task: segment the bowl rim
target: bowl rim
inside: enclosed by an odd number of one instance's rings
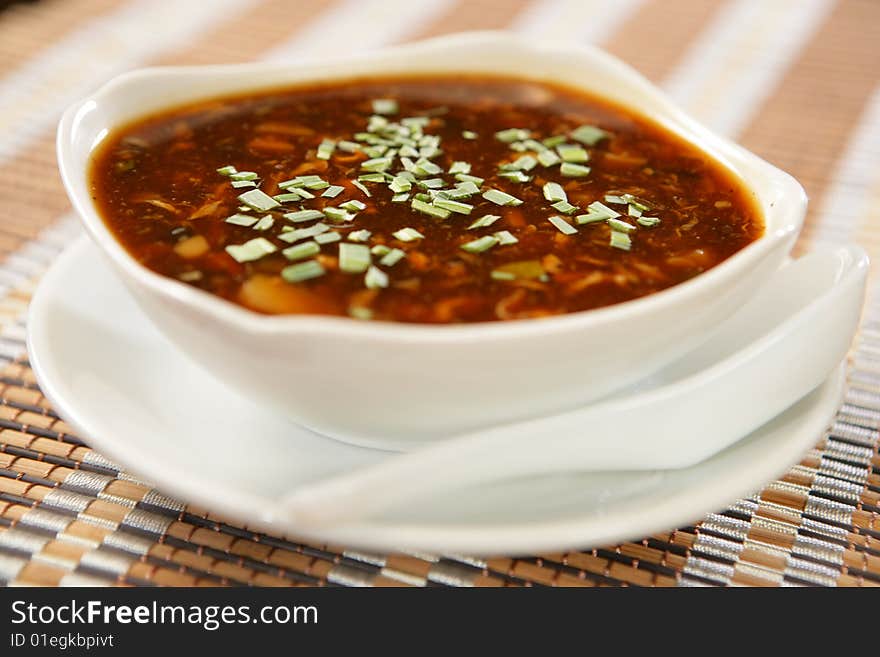
[[[251,334],[275,335],[308,331],[370,339],[395,339],[410,342],[442,342],[482,338],[497,340],[591,328],[629,320],[679,305],[684,306],[703,292],[744,271],[770,253],[780,242],[798,233],[804,221],[807,199],[804,188],[790,175],[733,142],[711,131],[680,109],[665,93],[624,62],[593,46],[525,40],[505,31],[483,31],[459,33],[385,48],[354,56],[344,55],[307,62],[294,70],[285,62],[153,67],[141,68],[116,76],[88,96],[69,106],[59,122],[56,138],[56,152],[63,185],[82,224],[105,256],[128,277],[155,293]],[[80,194],[77,184],[87,185],[88,161],[98,144],[114,125],[105,126],[100,136],[92,143],[84,160],[74,155],[73,141],[83,113],[93,110],[126,86],[165,76],[173,84],[194,76],[242,76],[241,92],[279,88],[279,82],[247,84],[247,76],[255,73],[280,75],[292,71],[287,84],[293,86],[303,79],[342,80],[369,76],[345,74],[343,64],[357,59],[364,66],[388,56],[435,55],[468,47],[510,49],[535,53],[577,55],[598,63],[647,94],[655,108],[634,107],[630,109],[668,129],[717,160],[759,199],[759,195],[741,173],[742,166],[755,168],[788,189],[786,201],[795,207],[787,223],[772,230],[765,223],[765,233],[709,270],[689,280],[639,298],[599,308],[528,320],[450,324],[423,324],[376,320],[367,322],[340,316],[310,315],[263,315],[155,272],[136,261],[113,236],[88,194]],[[194,92],[191,101],[237,94],[237,90],[211,93]],[[461,71],[460,67],[450,66],[430,73]],[[330,70],[312,79],[307,71]],[[170,109],[190,101],[180,100],[167,104]],[[418,75],[418,65],[410,73]]]

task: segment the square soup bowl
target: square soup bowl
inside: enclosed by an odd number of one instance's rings
[[[86,229],[149,318],[185,354],[241,394],[320,433],[356,444],[399,450],[477,428],[569,409],[589,402],[635,382],[686,353],[729,316],[785,261],[807,212],[804,190],[792,177],[731,142],[716,135],[685,115],[661,92],[627,65],[599,50],[582,46],[539,43],[502,33],[480,32],[446,37],[321,63],[149,68],[121,75],[67,110],[60,123],[57,143],[59,164],[66,190]],[[691,280],[647,297],[600,309],[536,320],[441,326],[359,321],[343,317],[258,315],[212,295],[150,271],[134,260],[109,232],[89,194],[88,171],[91,154],[111,130],[143,115],[200,100],[304,83],[381,76],[463,72],[505,75],[560,83],[610,99],[664,126],[725,165],[753,196],[766,224],[764,235],[717,266]]]

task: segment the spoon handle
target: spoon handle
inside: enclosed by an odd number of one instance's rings
[[[691,466],[728,446],[767,422],[816,388],[844,358],[857,325],[864,294],[868,258],[856,247],[808,255],[776,273],[764,289],[761,299],[736,318],[739,326],[772,315],[775,322],[755,339],[727,356],[723,330],[700,351],[720,350],[726,357],[673,383],[645,392],[548,417],[495,427],[456,437],[290,493],[283,502],[294,522],[304,527],[352,522],[406,501],[446,490],[503,479],[551,473],[596,470],[659,469]],[[779,305],[798,296],[806,301],[784,313]]]

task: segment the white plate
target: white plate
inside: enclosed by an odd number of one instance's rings
[[[361,523],[302,532],[285,517],[278,500],[299,485],[385,458],[386,452],[351,446],[319,436],[259,407],[224,386],[186,358],[155,330],[89,242],[83,239],[65,252],[45,275],[32,302],[29,319],[29,356],[39,383],[58,412],[96,449],[170,494],[243,523],[303,539],[377,550],[413,549],[442,552],[523,553],[599,545],[637,537],[690,522],[760,488],[792,464],[815,443],[838,407],[844,380],[842,368],[806,398],[739,443],[699,465],[681,470],[631,473],[585,473],[531,478],[456,491],[428,500],[417,500]],[[345,399],[339,399],[340,412],[344,412]]]

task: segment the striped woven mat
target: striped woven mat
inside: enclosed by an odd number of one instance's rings
[[[226,523],[210,511],[172,500],[122,471],[88,447],[88,436],[77,436],[52,410],[34,381],[25,350],[25,312],[36,280],[78,231],[56,172],[53,149],[54,126],[63,108],[120,71],[148,64],[201,64],[266,59],[292,62],[468,29],[507,29],[524,35],[598,44],[634,65],[702,121],[798,177],[812,197],[808,222],[797,248],[800,253],[819,243],[859,242],[876,257],[880,252],[880,7],[878,0],[203,0],[42,0],[11,5],[0,11],[0,253],[0,583],[24,585],[234,585],[597,586],[756,585],[880,586],[880,307],[870,301],[853,348],[845,402],[826,434],[816,436],[816,445],[780,479],[694,525],[605,548],[528,557],[479,559],[456,555],[366,554],[337,546],[308,545]]]

